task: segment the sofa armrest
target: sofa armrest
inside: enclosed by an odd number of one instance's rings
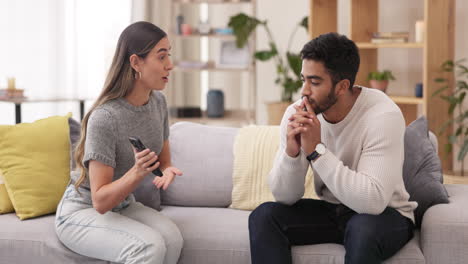
[[[468,185],[452,185],[450,184],[445,186],[449,194],[449,204],[440,204],[429,208],[425,213],[423,217],[421,229],[421,248],[428,264],[437,264],[442,263],[447,264],[464,263],[468,263]]]

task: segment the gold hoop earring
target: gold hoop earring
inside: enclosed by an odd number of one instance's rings
[[[142,73],[140,72],[136,72],[134,77],[135,77],[136,80],[139,79],[143,78],[142,77]]]

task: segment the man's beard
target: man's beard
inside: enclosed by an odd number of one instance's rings
[[[317,103],[317,101],[311,98],[309,98],[309,102],[311,105],[316,115],[317,115],[326,111],[330,108],[337,102],[337,98],[335,95],[335,87],[333,87],[329,93],[324,101],[324,102]]]

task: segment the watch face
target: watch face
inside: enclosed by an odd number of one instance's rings
[[[321,155],[323,155],[324,154],[326,150],[325,145],[324,145],[321,143],[319,143],[316,147],[316,151]]]

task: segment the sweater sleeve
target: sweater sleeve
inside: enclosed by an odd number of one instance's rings
[[[280,142],[279,146],[272,169],[269,174],[269,185],[276,201],[282,203],[290,205],[293,204],[303,197],[305,190],[304,183],[305,185],[305,178],[309,164],[302,149],[297,157],[291,157],[285,152],[287,141],[287,132],[288,118],[296,111],[291,104],[285,112],[280,125]]]
[[[87,128],[84,154],[83,161],[83,165],[88,168],[90,160],[95,160],[114,168],[116,167],[116,144],[117,140],[116,135],[116,129],[111,114],[107,111],[103,109],[95,109],[91,114],[87,124]]]
[[[404,154],[404,136],[405,124],[401,113],[395,112],[389,112],[378,116],[369,124],[368,128],[363,131],[366,137],[363,143],[361,156],[356,171],[352,170],[346,166],[332,153],[328,151],[314,162],[313,161],[312,166],[319,175],[327,187],[337,199],[358,213],[379,214],[388,206],[394,192],[396,186],[401,179]]]

